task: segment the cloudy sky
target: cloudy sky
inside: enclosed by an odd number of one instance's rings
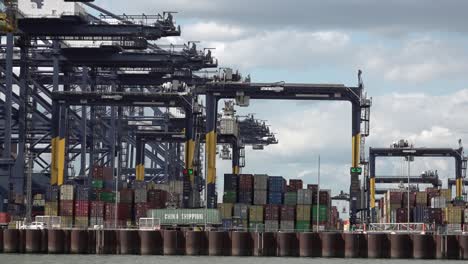
[[[468,73],[467,1],[434,1],[412,0],[378,1],[368,0],[328,1],[296,0],[287,1],[273,0],[239,1],[177,0],[132,0],[130,6],[127,1],[97,0],[97,4],[117,13],[136,14],[150,14],[165,11],[179,11],[175,18],[182,28],[182,37],[163,40],[177,43],[199,39],[201,46],[215,48],[214,54],[219,60],[219,65],[239,69],[242,73],[251,74],[253,81],[274,82],[341,83],[352,86],[357,84],[357,70],[362,69],[366,89],[373,102],[371,113],[371,133],[366,146],[384,147],[401,138],[407,138],[417,146],[456,147],[459,137],[468,144],[466,113],[468,109]],[[334,188],[335,192],[349,189],[349,170],[351,159],[350,103],[319,102],[253,101],[248,109],[239,109],[240,114],[255,113],[259,119],[266,119],[279,140],[279,144],[260,151],[247,150],[245,173],[265,173],[293,178],[300,177],[307,183],[316,182],[317,156],[322,156],[322,183],[324,188]],[[429,169],[437,169],[442,178],[454,177],[453,159],[419,159],[412,166],[413,174]],[[377,174],[396,175],[406,171],[400,159],[378,160]],[[230,162],[219,161],[218,176],[230,171]]]

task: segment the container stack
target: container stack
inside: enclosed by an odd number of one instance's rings
[[[138,223],[139,219],[147,217],[148,203],[148,192],[144,183],[136,183],[138,184],[134,184],[134,214],[135,222]]]
[[[283,195],[285,191],[286,187],[286,183],[283,177],[279,176],[270,176],[268,180],[268,188],[269,192],[268,193],[268,203],[271,204],[279,205],[283,204]]]
[[[90,227],[99,226],[100,226],[104,225],[105,209],[105,202],[101,201],[91,201],[90,204]]]
[[[45,205],[44,212],[46,216],[58,216],[59,214],[59,187],[57,186],[49,186],[46,192],[45,199]]]
[[[251,205],[253,202],[253,176],[248,174],[241,174],[243,175],[239,175],[239,193],[238,202],[243,204],[247,204]]]
[[[232,225],[234,229],[243,230],[244,230],[248,229],[249,225],[248,226],[249,214],[249,206],[245,204],[234,204]]]
[[[75,190],[74,215],[74,226],[77,227],[81,228],[85,228],[89,226],[89,217],[90,195],[90,189],[86,187],[80,186],[76,186]]]
[[[307,205],[299,204],[296,207],[296,229],[299,231],[307,231],[310,229],[311,225],[311,205]]]
[[[283,205],[280,210],[280,230],[285,231],[293,231],[295,228],[295,206],[285,205]]]
[[[218,204],[218,209],[220,212],[220,214],[222,221],[223,228],[227,229],[231,229],[233,226],[233,210],[234,204],[232,203],[220,203],[222,204]]]
[[[254,193],[253,204],[256,205],[263,205],[267,204],[267,200],[268,194],[267,196],[268,188],[268,176],[266,175],[254,175]]]
[[[164,190],[160,189],[151,189],[147,191],[147,206],[148,210],[151,209],[161,209],[166,207],[166,205],[168,198],[171,194]]]
[[[275,232],[279,230],[280,211],[280,207],[278,205],[272,204],[268,204],[266,205],[265,206],[265,222],[264,220],[265,226],[265,231],[268,232]]]
[[[224,188],[223,203],[237,203],[238,183],[238,176],[234,174],[225,174],[224,177]]]
[[[74,207],[74,187],[75,186],[66,184],[67,185],[60,185],[60,190],[59,215],[61,216],[61,226],[64,227],[68,228],[73,227]]]
[[[259,231],[263,231],[264,229],[264,207],[261,205],[253,205],[249,207],[249,230]]]

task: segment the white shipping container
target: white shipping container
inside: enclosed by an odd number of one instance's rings
[[[446,208],[446,201],[445,197],[435,197],[431,198],[431,208]]]
[[[312,190],[306,189],[301,189],[297,191],[297,204],[307,205],[311,205],[312,203],[313,198],[313,194]]]
[[[62,185],[60,188],[60,200],[73,200],[74,196],[74,186],[72,185]]]
[[[183,181],[172,181],[170,182],[169,183],[169,192],[177,194],[182,194],[183,192]]]
[[[86,14],[85,10],[80,3],[69,2],[65,2],[62,0],[45,0],[41,1],[25,0],[18,0],[18,9],[27,17],[59,17],[63,15],[82,15]]]
[[[220,134],[229,135],[238,135],[238,129],[237,120],[233,118],[223,118],[221,119],[220,128]]]

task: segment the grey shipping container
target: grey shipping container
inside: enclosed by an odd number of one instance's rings
[[[294,231],[295,225],[295,221],[281,221],[280,224],[280,230],[283,231]]]
[[[304,205],[310,205],[312,204],[313,196],[313,191],[311,190],[305,189],[301,189],[297,191],[297,204]]]
[[[235,204],[234,207],[233,214],[233,218],[248,219],[249,210],[248,205],[244,204]]]
[[[147,201],[147,192],[146,188],[144,189],[135,189],[134,193],[134,197],[135,203],[146,203]]]
[[[268,176],[266,175],[254,175],[254,190],[264,190],[266,191],[268,187]]]
[[[267,204],[267,191],[265,190],[254,190],[254,195],[253,204],[256,205],[263,205]]]
[[[152,210],[148,210],[148,216],[159,220],[161,225],[190,225],[195,224],[197,225],[210,224],[221,225],[221,220],[219,212],[217,209],[154,209]]]
[[[275,232],[279,230],[279,222],[275,220],[265,220],[265,231],[268,232]]]

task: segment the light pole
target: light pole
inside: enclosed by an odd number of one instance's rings
[[[317,224],[317,232],[319,232],[319,219],[320,205],[319,201],[320,183],[320,154],[318,157],[318,177],[317,194],[317,214],[316,218]]]

